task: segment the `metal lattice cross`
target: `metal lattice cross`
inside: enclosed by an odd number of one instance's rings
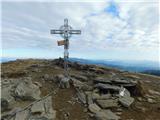
[[[81,34],[81,30],[73,30],[71,26],[69,25],[68,24],[68,19],[64,19],[64,25],[61,26],[59,30],[54,30],[56,29],[51,30],[51,34],[60,34],[63,39],[64,37],[64,40],[58,41],[58,45],[61,46],[59,45],[64,45],[64,70],[65,76],[67,79],[68,80],[69,80],[68,65],[69,51],[68,53],[69,45],[69,38],[74,34]]]

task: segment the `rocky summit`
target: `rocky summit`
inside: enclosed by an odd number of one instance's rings
[[[63,74],[63,59],[48,60],[44,59],[26,59],[20,60],[4,63],[2,63],[1,68],[1,119],[4,120],[160,120],[160,77],[148,75],[137,73],[131,73],[129,72],[102,66],[81,64],[76,62],[69,62],[69,71],[70,77],[67,83]]]

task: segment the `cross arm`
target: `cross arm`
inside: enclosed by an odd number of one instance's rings
[[[61,30],[51,30],[50,33],[53,34],[63,34],[63,31]]]
[[[72,34],[81,34],[81,30],[70,30],[69,33]]]

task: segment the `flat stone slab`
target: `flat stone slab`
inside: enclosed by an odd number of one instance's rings
[[[96,104],[90,104],[88,108],[90,111],[90,112],[95,113],[101,110],[101,108]]]
[[[105,108],[118,107],[118,100],[115,100],[109,99],[107,100],[96,100],[97,104],[100,105],[101,108]]]
[[[77,95],[79,100],[84,104],[86,104],[87,103],[86,96],[84,92],[77,89],[76,88],[77,92]]]
[[[94,82],[97,83],[112,83],[110,79],[106,79],[101,77],[98,77],[94,79]]]
[[[111,98],[111,94],[105,94],[103,95],[99,95],[101,96],[97,99],[104,100]]]
[[[98,112],[95,114],[95,116],[96,120],[118,120],[121,118],[118,116],[110,110],[102,110]]]
[[[29,114],[29,111],[27,110],[20,112],[16,114],[15,119],[16,120],[26,120]]]
[[[120,96],[119,101],[124,107],[128,107],[134,102],[134,98],[127,96],[123,96],[125,97],[121,97]]]
[[[33,113],[41,113],[45,112],[44,104],[43,101],[39,101],[41,102],[38,102],[32,106],[31,111]]]
[[[88,105],[93,104],[93,101],[92,94],[93,93],[90,92],[86,93],[87,101]]]
[[[74,78],[70,79],[72,80],[74,87],[78,88],[82,90],[88,90],[86,91],[92,90],[92,86],[87,85],[87,83],[83,82],[80,81]]]
[[[95,85],[95,87],[103,90],[103,89],[106,90],[110,90],[119,91],[120,89],[120,87],[118,86],[107,84],[105,84],[99,83]]]
[[[114,79],[113,78],[112,83],[119,84],[129,84],[130,82],[130,81],[118,79]]]
[[[53,110],[52,105],[52,97],[50,96],[45,99],[34,104],[31,109],[31,113],[34,114],[39,113],[42,114],[40,115],[49,119],[54,119],[56,116],[56,112],[57,111]]]

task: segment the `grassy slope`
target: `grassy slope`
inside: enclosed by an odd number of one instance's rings
[[[11,62],[6,63],[2,64],[1,68],[2,70],[2,77],[7,78],[5,77],[11,78],[15,78],[15,79],[26,76],[30,75],[31,76],[33,81],[37,81],[41,83],[43,85],[41,89],[42,93],[42,97],[43,96],[49,93],[49,91],[53,91],[52,90],[57,88],[57,85],[53,83],[45,82],[40,78],[45,74],[54,75],[58,74],[63,73],[63,68],[59,67],[52,66],[48,66],[48,63],[46,63],[42,60],[35,60],[29,59],[31,60],[26,60]],[[88,117],[87,113],[84,112],[85,107],[80,105],[82,104],[76,103],[75,105],[71,105],[70,103],[66,102],[70,100],[75,96],[75,92],[74,88],[70,88],[72,89],[63,90],[59,90],[55,96],[53,96],[53,106],[57,111],[57,116],[59,120],[63,120],[62,113],[64,113],[64,111],[69,111],[71,119],[72,120],[81,120]],[[159,111],[160,113],[160,98],[158,97],[156,98],[157,102],[158,103],[152,104],[147,103],[149,102],[139,102],[136,100],[134,104],[131,108],[127,109],[124,109],[123,113],[122,114],[122,119],[124,120],[128,119],[143,120],[159,120],[160,116]],[[160,77],[156,77],[151,75],[139,74],[123,72],[117,71],[119,70],[109,68],[105,68],[106,73],[103,75],[98,75],[101,76],[109,78],[112,71],[120,76],[134,76],[139,77],[139,78],[143,85],[144,91],[145,89],[146,94],[149,94],[148,91],[150,89],[160,92]],[[32,70],[28,67],[32,65],[34,64],[45,65],[39,68],[40,72],[32,72]],[[85,73],[85,71],[80,71],[71,68],[69,73],[73,73],[80,74]],[[18,102],[14,105],[19,107],[19,104],[23,104],[20,106],[24,106],[29,103]],[[137,105],[142,107],[146,109],[145,113],[135,107],[137,106]]]

